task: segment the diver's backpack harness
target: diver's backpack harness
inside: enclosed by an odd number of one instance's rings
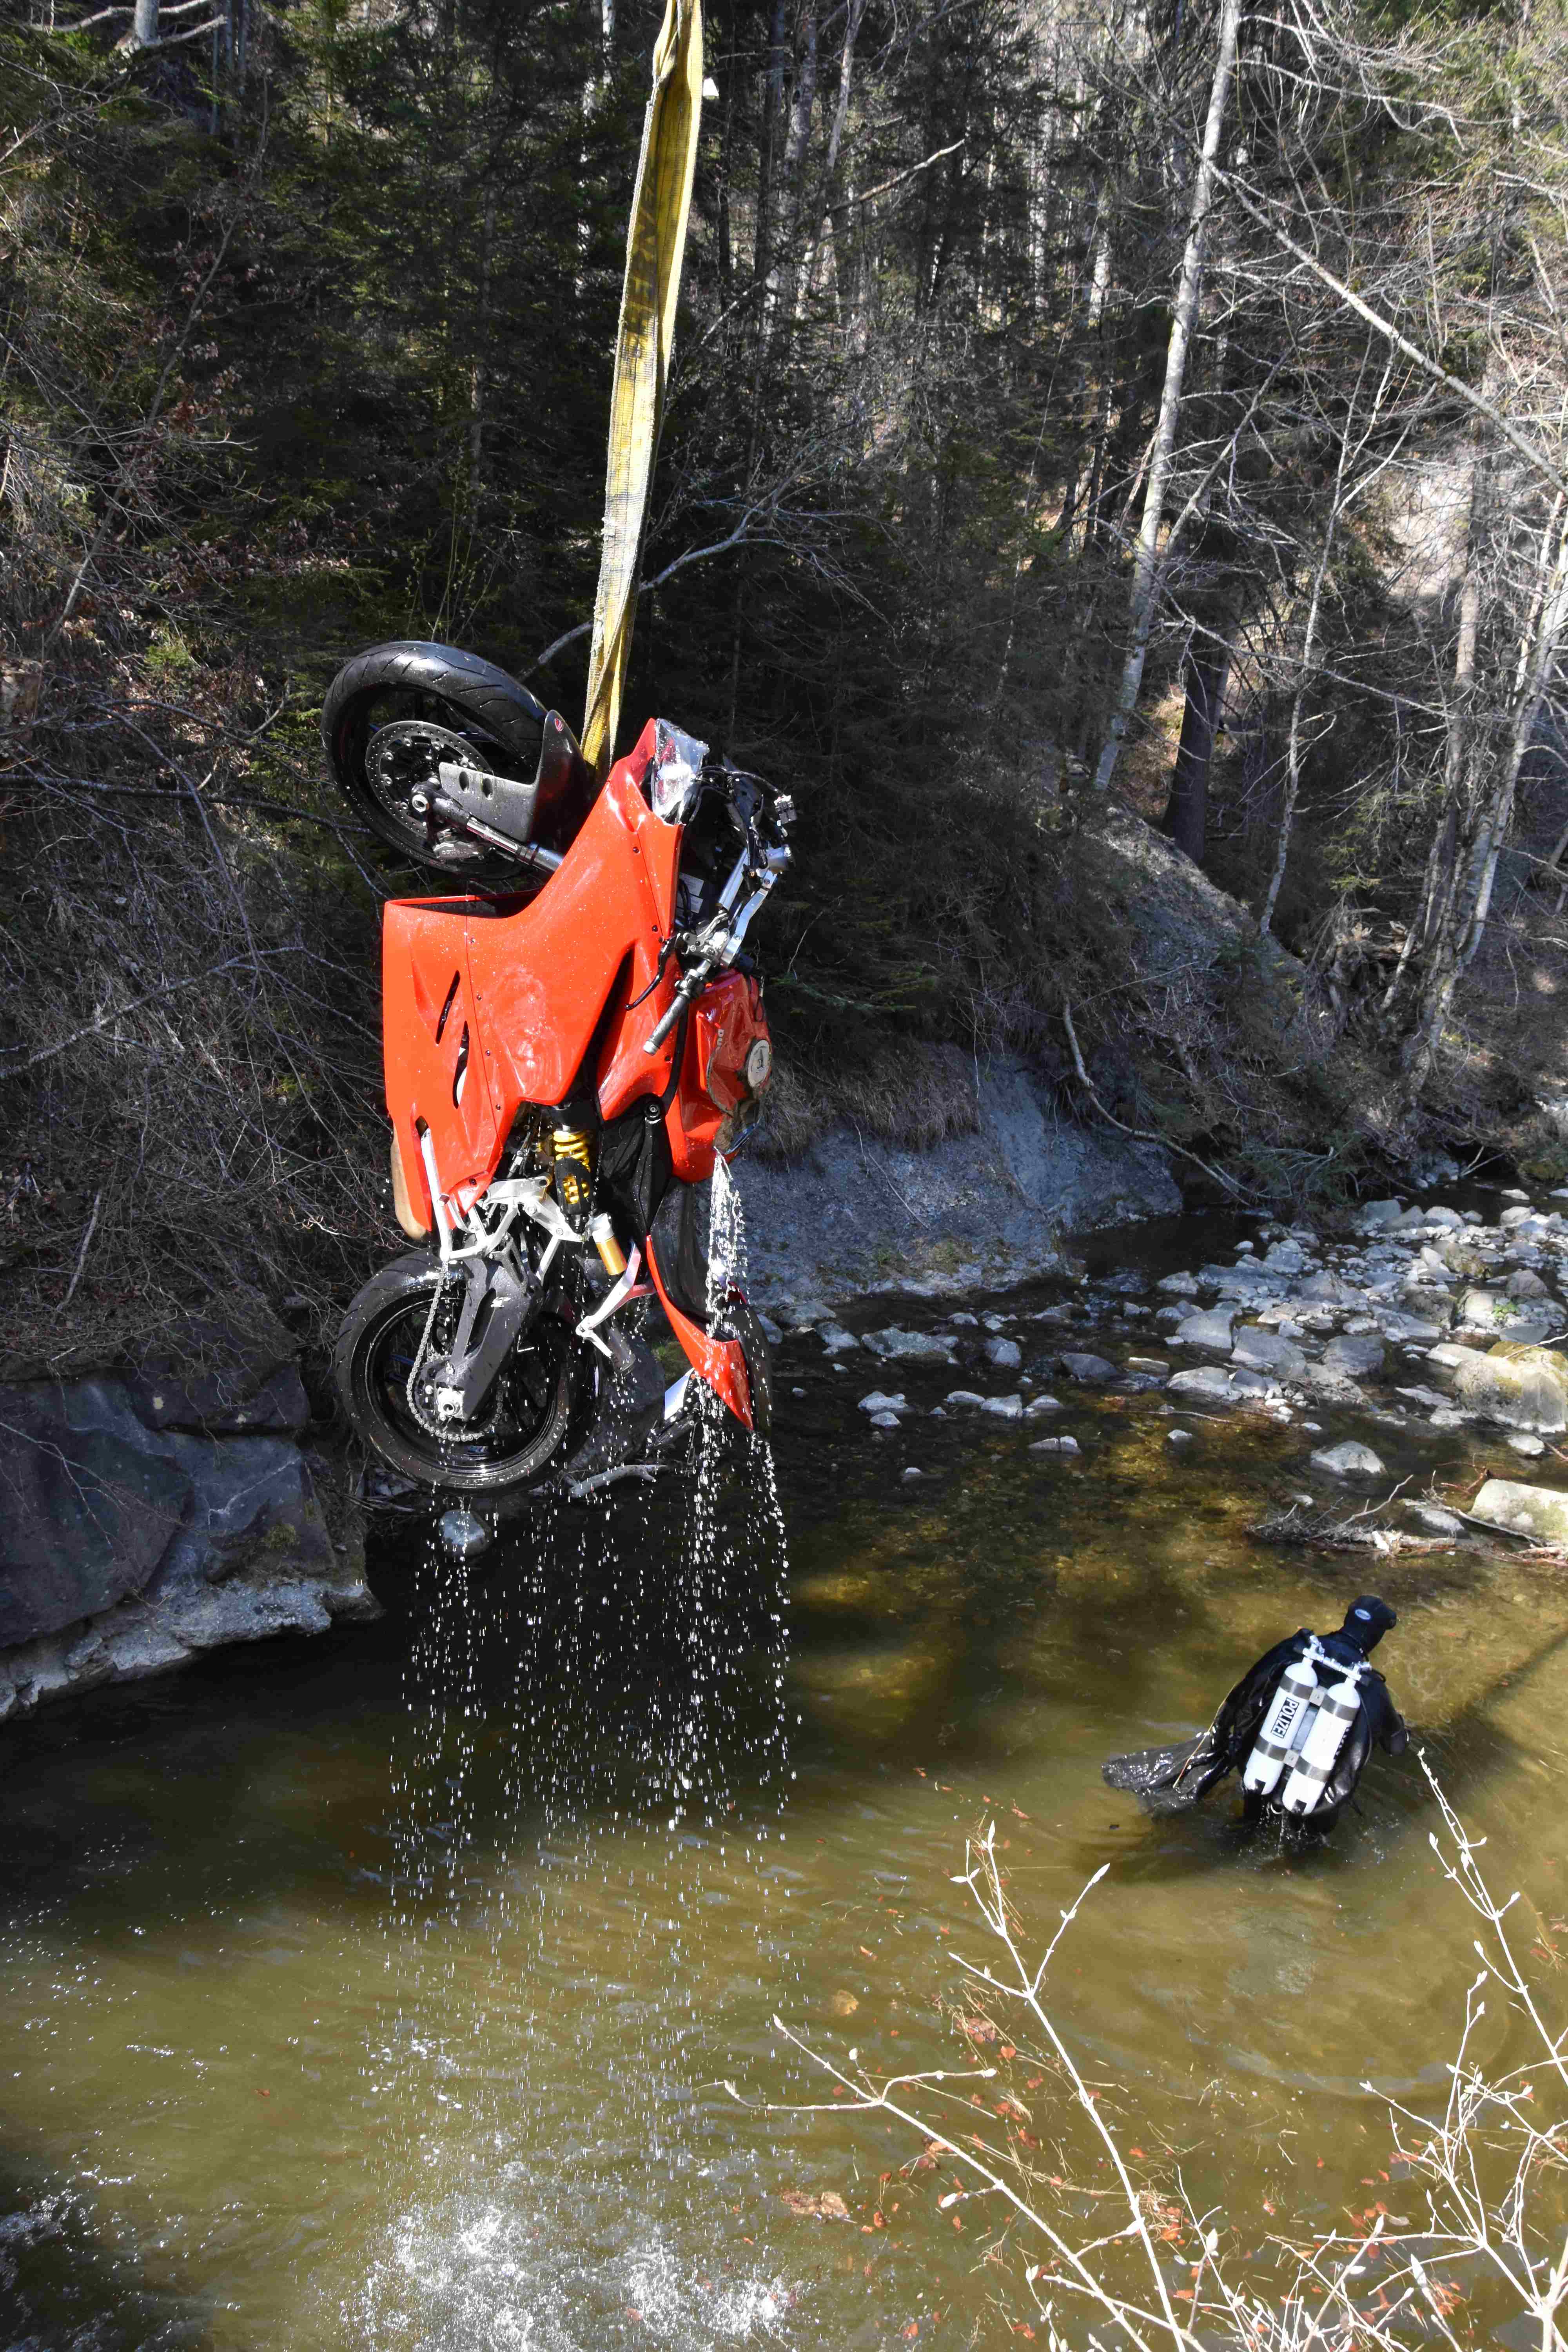
[[[1365,1662],[1352,1664],[1331,1687],[1319,1683],[1315,1667],[1340,1665],[1310,1634],[1304,1654],[1286,1667],[1243,1771],[1243,1787],[1250,1793],[1268,1797],[1283,1784],[1278,1800],[1283,1809],[1300,1818],[1318,1806],[1360,1707],[1359,1685]]]

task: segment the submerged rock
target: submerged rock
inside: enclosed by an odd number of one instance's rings
[[[903,1391],[890,1395],[879,1391],[874,1391],[858,1400],[858,1410],[872,1415],[906,1412],[909,1409],[907,1399]]]
[[[1384,1465],[1372,1449],[1355,1441],[1344,1441],[1331,1447],[1314,1450],[1310,1456],[1311,1465],[1341,1479],[1377,1477],[1384,1474]]]
[[[998,1397],[984,1398],[980,1408],[984,1412],[998,1417],[1011,1420],[1022,1418],[1024,1414],[1024,1403],[1021,1396],[1016,1393]]]
[[[1330,1369],[1357,1380],[1382,1371],[1384,1360],[1384,1342],[1381,1335],[1335,1337],[1324,1349],[1323,1362]]]
[[[1059,1435],[1032,1442],[1028,1451],[1035,1454],[1079,1454],[1081,1450],[1077,1441],[1069,1435]]]
[[[1104,1384],[1118,1378],[1117,1368],[1108,1360],[1090,1353],[1064,1353],[1058,1360],[1069,1377],[1084,1384]]]
[[[819,1326],[818,1334],[827,1353],[833,1355],[857,1348],[862,1343],[846,1328],[834,1321]]]
[[[1022,1352],[1018,1342],[1008,1338],[990,1337],[984,1342],[983,1350],[985,1360],[996,1370],[1018,1370],[1022,1360]]]

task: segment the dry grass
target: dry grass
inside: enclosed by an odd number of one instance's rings
[[[800,1159],[836,1122],[906,1148],[923,1149],[976,1131],[980,1123],[975,1055],[957,1046],[879,1036],[874,1056],[817,1077],[780,1062],[769,1096],[766,1116],[753,1148],[759,1157],[780,1163]]]

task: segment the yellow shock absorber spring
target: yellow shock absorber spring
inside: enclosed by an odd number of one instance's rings
[[[588,1214],[592,1191],[592,1144],[588,1131],[563,1126],[553,1130],[554,1179],[557,1195],[563,1209],[577,1231],[584,1231]]]

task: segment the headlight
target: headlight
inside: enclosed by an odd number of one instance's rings
[[[655,755],[643,782],[653,813],[670,824],[684,824],[693,813],[699,797],[700,772],[710,747],[663,719],[657,720]]]

